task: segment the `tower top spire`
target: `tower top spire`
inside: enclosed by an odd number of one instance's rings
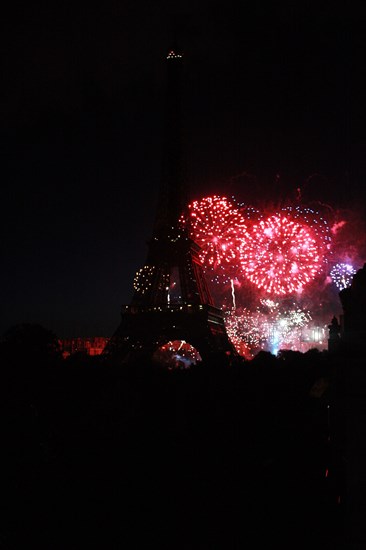
[[[182,54],[178,53],[176,49],[170,49],[167,55],[167,59],[177,59],[182,58]]]
[[[135,358],[158,357],[163,350],[171,351],[173,342],[178,342],[177,352],[186,344],[199,351],[199,355],[204,358],[216,352],[234,355],[236,351],[227,335],[223,312],[214,306],[204,274],[201,260],[199,256],[199,246],[190,239],[187,229],[180,226],[179,221],[188,204],[188,194],[183,149],[185,138],[183,108],[182,72],[184,63],[179,49],[169,49],[167,57],[167,69],[165,97],[165,105],[162,146],[162,160],[160,188],[152,237],[148,243],[148,251],[145,265],[136,275],[134,282],[135,291],[130,305],[122,309],[121,322],[105,349],[105,355],[112,357],[118,362],[127,362]]]
[[[177,228],[178,220],[188,205],[189,194],[186,173],[184,146],[185,138],[184,104],[183,57],[176,45],[175,40],[168,50],[165,63],[167,64],[162,145],[163,152],[162,156],[160,188],[154,225],[154,236],[164,234],[173,227]]]

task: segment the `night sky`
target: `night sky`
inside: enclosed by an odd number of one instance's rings
[[[162,156],[161,146],[166,54],[176,42],[184,55],[185,158],[191,194],[195,199],[210,193],[230,194],[245,203],[291,201],[300,187],[304,201],[319,201],[341,210],[354,211],[356,220],[365,220],[366,152],[365,20],[360,3],[260,2],[159,2],[106,0],[98,6],[73,2],[38,2],[23,6],[14,1],[1,20],[2,77],[0,112],[1,161],[1,238],[0,333],[16,323],[36,321],[60,336],[110,336],[119,325],[121,305],[131,302],[135,271],[144,265],[155,212]]]

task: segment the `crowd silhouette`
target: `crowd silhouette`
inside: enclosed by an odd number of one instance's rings
[[[145,548],[151,545],[163,549],[221,549],[258,548],[270,541],[270,547],[343,549],[344,525],[345,474],[338,448],[342,450],[342,429],[333,426],[338,396],[339,360],[326,351],[311,350],[305,353],[282,351],[276,356],[262,351],[250,361],[239,359],[233,362],[220,355],[185,370],[170,371],[153,363],[138,361],[119,366],[109,363],[105,357],[75,354],[63,359],[56,335],[40,325],[25,324],[10,328],[1,340],[3,428],[3,526],[0,543],[1,548],[19,548],[31,544],[39,548]]]

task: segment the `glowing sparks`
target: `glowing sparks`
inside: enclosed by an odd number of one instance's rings
[[[240,355],[252,358],[260,349],[276,353],[281,349],[306,350],[312,347],[324,348],[327,344],[328,311],[332,316],[331,304],[322,302],[323,298],[314,300],[314,295],[322,293],[332,280],[340,290],[350,285],[355,271],[349,264],[336,264],[330,273],[329,264],[336,253],[338,257],[357,257],[356,250],[343,228],[351,226],[346,219],[329,224],[319,211],[304,206],[266,207],[265,211],[223,196],[213,195],[192,202],[188,208],[188,213],[180,222],[190,237],[199,247],[199,256],[215,302],[224,304],[226,329],[231,340]],[[347,244],[348,256],[343,253]]]
[[[317,211],[313,209],[304,207],[302,208],[289,206],[281,209],[281,213],[289,216],[294,220],[301,224],[306,226],[311,229],[312,233],[315,235],[318,247],[321,248],[324,255],[323,259],[327,262],[327,256],[331,251],[332,238],[331,235],[333,231],[330,227],[326,219]]]
[[[356,270],[352,265],[344,263],[338,263],[331,269],[330,274],[332,280],[339,290],[341,290],[350,286],[352,282],[354,276],[356,272]]]
[[[181,224],[188,226],[191,238],[201,247],[200,256],[202,264],[213,280],[217,282],[229,282],[233,272],[239,268],[240,260],[240,246],[249,239],[246,223],[239,210],[233,206],[232,202],[226,198],[214,195],[189,204],[189,215],[187,219],[181,218]]]
[[[257,321],[257,317],[251,313],[251,311],[246,308],[242,308],[236,311],[233,310],[226,315],[225,320],[225,324],[228,336],[239,354],[249,359],[261,348],[261,332]]]
[[[173,340],[175,341],[170,341],[158,348],[155,352],[153,357],[154,361],[168,368],[168,370],[177,370],[187,369],[196,364],[202,361],[202,359],[198,351],[190,344],[183,340]]]
[[[244,308],[240,310],[230,312],[225,319],[226,328],[229,336],[238,353],[247,357],[251,354],[253,355],[261,350],[269,351],[275,354],[281,349],[300,349],[304,331],[309,329],[312,318],[309,311],[304,311],[294,303],[289,307],[276,305],[272,302],[270,309],[259,307],[254,311]]]
[[[309,227],[294,220],[288,215],[273,215],[253,226],[252,231],[252,240],[249,246],[241,245],[241,264],[246,277],[259,288],[270,294],[279,295],[285,295],[302,292],[305,286],[320,272],[323,258],[321,247],[317,242],[316,235]]]
[[[233,305],[233,309],[237,308],[236,307],[235,295],[234,282],[235,281],[231,280],[231,287],[232,295]]]
[[[136,272],[133,284],[135,291],[143,295],[151,286],[153,280],[153,276],[155,271],[155,267],[153,266],[146,265]]]

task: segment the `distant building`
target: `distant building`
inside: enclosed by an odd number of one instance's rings
[[[333,422],[334,426],[334,463],[336,486],[341,496],[344,500],[347,548],[366,548],[366,525],[364,519],[366,515],[366,471],[365,467],[366,461],[366,371],[365,367],[366,337],[366,262],[363,267],[357,271],[353,278],[350,286],[340,291],[339,295],[343,311],[340,321],[341,333],[340,352],[340,360],[335,363],[337,367],[334,388]]]
[[[332,353],[337,352],[339,352],[340,348],[341,340],[341,326],[338,321],[336,317],[337,316],[333,316],[331,322],[328,326],[329,331],[328,346],[328,351]]]
[[[343,310],[343,314],[341,317],[341,332],[342,350],[363,354],[365,350],[366,330],[366,263],[363,268],[359,269],[354,276],[350,286],[340,291],[339,295]]]
[[[109,338],[103,337],[77,337],[75,338],[63,339],[59,340],[61,347],[62,353],[64,358],[76,353],[83,353],[87,355],[92,356],[100,355],[103,351],[109,340]]]

